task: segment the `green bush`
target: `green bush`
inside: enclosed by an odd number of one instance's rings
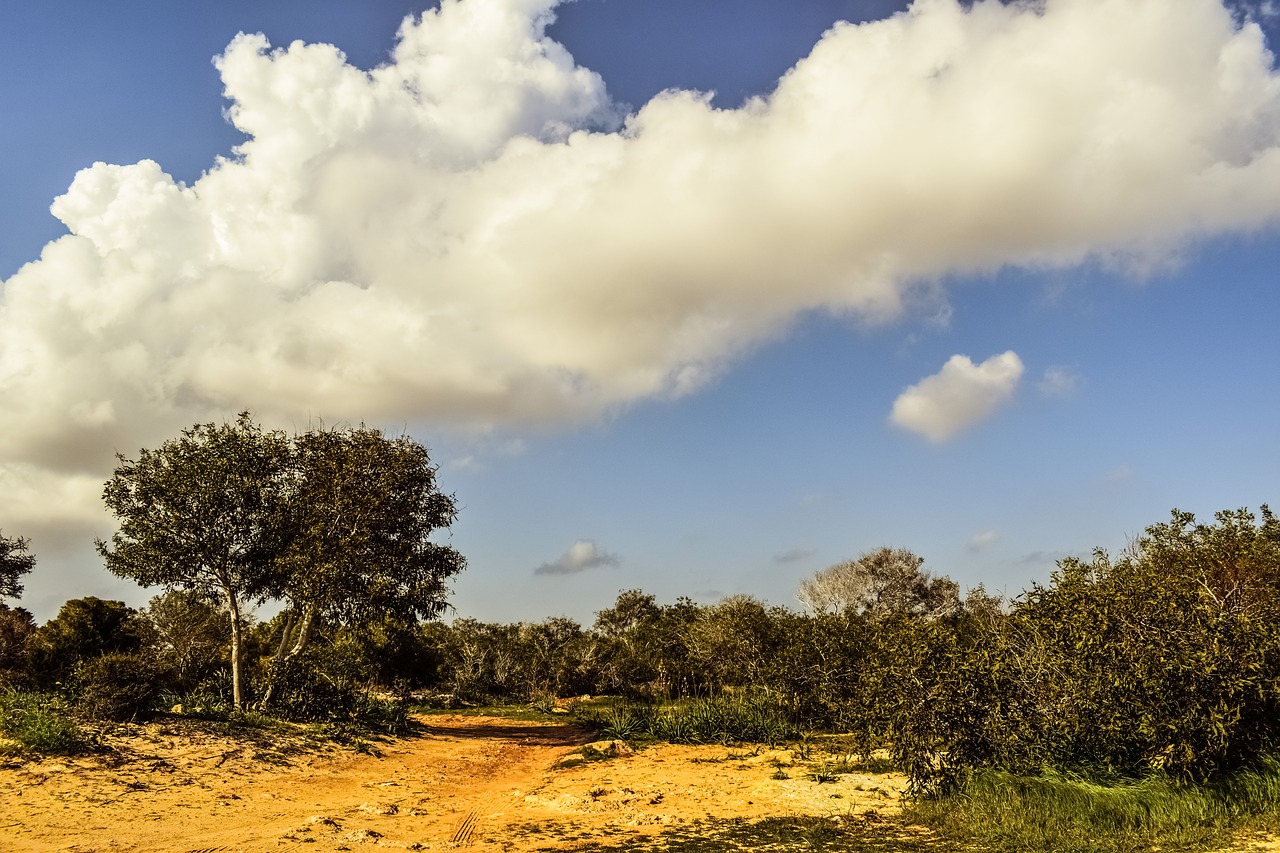
[[[165,684],[166,677],[151,658],[136,654],[109,653],[79,662],[74,669],[75,707],[92,719],[114,721],[131,721],[148,715]]]
[[[63,701],[54,695],[15,690],[0,690],[0,735],[14,743],[12,750],[51,755],[69,755],[87,750],[92,743],[71,718]]]
[[[1190,514],[1175,512],[1170,522],[1152,526],[1129,553],[1114,562],[1100,551],[1092,561],[1064,560],[1048,586],[1037,586],[1016,601],[1010,616],[975,625],[939,623],[903,634],[891,644],[903,665],[886,686],[884,709],[895,754],[911,775],[914,793],[944,792],[984,766],[1032,776],[1056,770],[1087,778],[1144,778],[1156,773],[1182,781],[1207,781],[1245,771],[1280,748],[1280,525],[1264,506],[1261,525],[1246,510],[1218,513],[1216,525],[1198,525]]]
[[[152,645],[155,631],[149,623],[121,601],[105,600],[90,596],[66,601],[55,618],[38,628],[28,643],[31,668],[39,685],[48,688],[69,683],[78,663],[103,654],[137,652]]]

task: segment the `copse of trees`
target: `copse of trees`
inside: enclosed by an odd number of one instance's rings
[[[96,543],[109,571],[143,585],[185,590],[205,600],[218,600],[228,613],[229,657],[234,707],[242,708],[246,693],[243,649],[247,610],[271,598],[286,601],[288,610],[271,675],[273,685],[285,664],[306,650],[318,617],[341,623],[392,615],[413,619],[434,616],[445,606],[446,580],[464,568],[465,560],[453,548],[430,541],[431,534],[450,525],[457,514],[453,498],[440,492],[426,448],[407,437],[390,438],[364,427],[341,430],[315,429],[291,439],[281,432],[264,430],[245,412],[233,423],[196,425],[154,450],[143,449],[135,460],[119,456],[119,464],[104,489],[104,500],[121,525],[109,542]]]

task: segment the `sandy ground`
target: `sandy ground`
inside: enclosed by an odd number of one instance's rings
[[[559,763],[579,750],[590,737],[570,725],[451,715],[425,717],[423,735],[378,745],[379,757],[299,741],[247,742],[170,721],[128,728],[109,742],[111,752],[71,759],[9,760],[0,767],[0,852],[17,853],[32,851],[176,851],[186,853],[399,849],[503,851],[576,848],[585,841],[664,831],[707,819],[820,816],[866,821],[895,813],[902,777],[851,773],[818,784],[791,752],[717,747],[654,746],[611,759],[565,767]]]

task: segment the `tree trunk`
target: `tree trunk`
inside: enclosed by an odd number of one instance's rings
[[[264,709],[269,707],[275,694],[280,669],[285,663],[298,655],[306,648],[312,635],[316,616],[314,608],[308,605],[303,611],[302,621],[298,628],[297,640],[286,655],[285,650],[292,636],[297,613],[292,609],[287,617],[280,643],[271,668],[271,677],[262,696],[260,707]]]
[[[229,587],[226,591],[231,624],[231,637],[230,648],[233,700],[234,708],[238,711],[242,709],[242,683],[241,660],[242,619],[238,601],[234,590]]]
[[[302,622],[299,628],[297,641],[289,653],[289,658],[293,658],[305,650],[312,636],[315,621],[317,614],[314,606],[308,605],[304,609]]]

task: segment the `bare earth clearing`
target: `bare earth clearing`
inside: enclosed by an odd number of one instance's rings
[[[570,725],[451,715],[425,717],[422,735],[378,745],[380,756],[358,754],[349,749],[277,740],[258,744],[171,721],[128,727],[108,742],[112,752],[66,759],[9,760],[0,767],[0,849],[8,853],[35,851],[175,851],[190,853],[284,850],[455,849],[518,851],[576,849],[595,844],[606,847],[704,822],[829,815],[874,830],[883,818],[896,813],[901,776],[848,773],[826,783],[814,782],[790,751],[660,745],[608,760],[557,767],[591,738]],[[780,766],[792,778],[776,779]]]

